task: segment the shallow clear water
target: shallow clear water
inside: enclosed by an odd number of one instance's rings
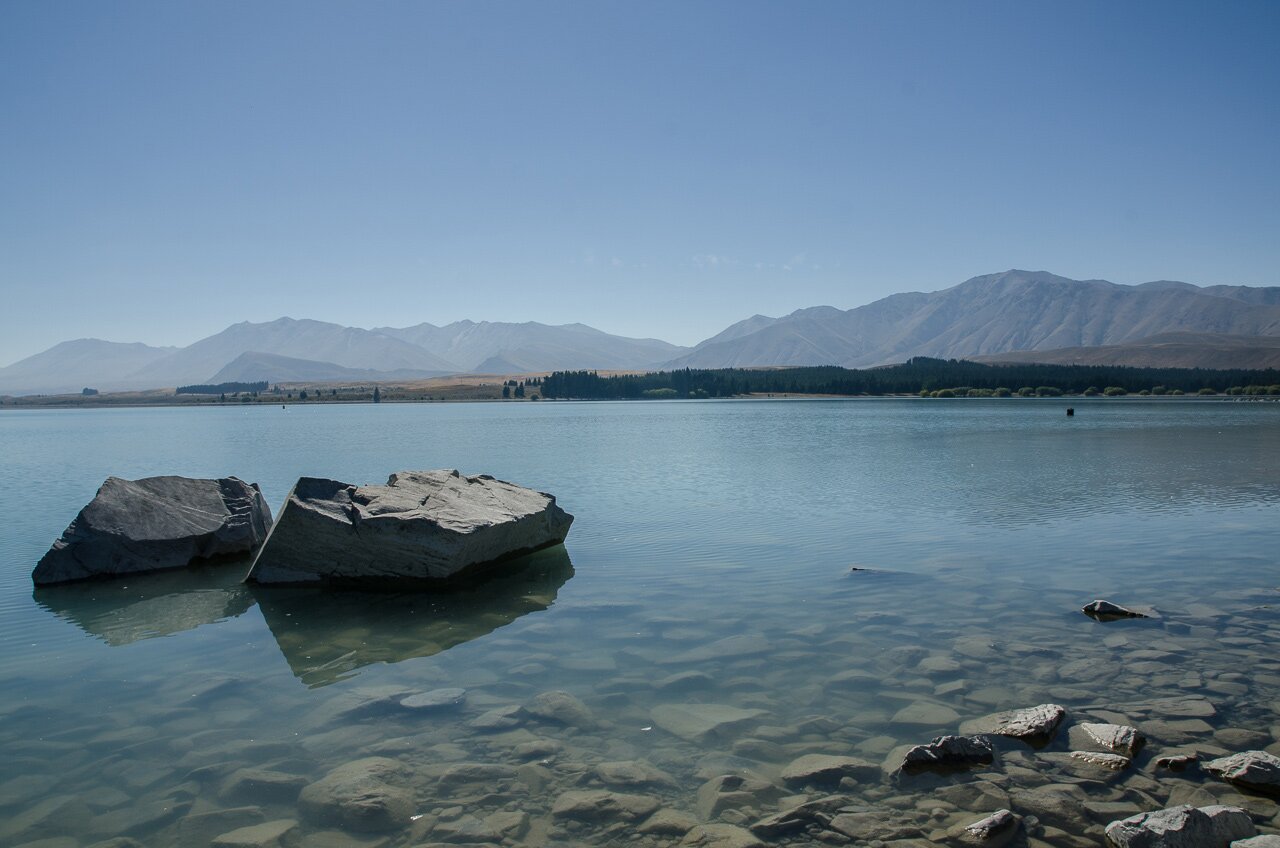
[[[477,404],[0,412],[0,512],[0,845],[63,837],[65,847],[126,835],[146,845],[207,845],[223,832],[265,820],[298,819],[287,839],[340,846],[344,826],[297,804],[298,789],[346,762],[379,755],[403,766],[392,782],[411,797],[414,818],[379,834],[391,846],[448,843],[673,845],[695,820],[749,826],[777,810],[837,791],[857,824],[824,831],[825,840],[933,840],[1001,805],[1031,816],[1032,843],[1095,845],[1106,821],[1178,801],[1245,803],[1264,832],[1274,832],[1280,807],[1200,773],[1157,770],[1153,759],[1178,748],[1213,754],[1280,743],[1280,403],[1077,401],[1070,420],[1063,401],[847,401]],[[442,467],[489,474],[553,493],[577,517],[565,548],[536,554],[514,574],[450,597],[251,590],[239,583],[245,563],[32,592],[29,570],[107,475],[237,476],[258,482],[275,510],[298,475],[380,483],[392,471]],[[1129,770],[1093,773],[1063,757],[1073,743],[1064,729],[1045,750],[1002,740],[996,765],[965,773],[909,776],[861,774],[841,787],[785,782],[781,770],[805,753],[851,755],[879,764],[899,745],[925,742],[987,713],[1052,701],[1068,708],[1070,722],[1125,719],[1149,737]],[[476,717],[559,689],[591,711],[565,724],[521,712],[509,728],[476,728]],[[707,734],[674,735],[663,708],[694,703],[761,712]],[[1077,612],[1093,597],[1156,607],[1160,619],[1098,623]],[[572,793],[606,789],[647,798],[631,813],[574,810]],[[456,710],[418,713],[397,705],[403,695],[446,687],[468,690]],[[706,782],[723,774],[750,775],[754,790],[717,798]],[[624,778],[601,763],[637,761],[664,774]],[[765,841],[815,839],[821,827]],[[655,802],[666,831],[646,811]]]

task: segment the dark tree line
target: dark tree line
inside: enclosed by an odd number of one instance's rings
[[[257,382],[226,382],[214,385],[206,384],[181,386],[176,389],[176,394],[192,394],[215,395],[227,393],[266,391],[268,384],[265,380]]]
[[[959,387],[994,390],[999,388],[1052,387],[1064,393],[1082,393],[1093,387],[1121,387],[1133,393],[1158,386],[1192,395],[1205,388],[1224,393],[1231,387],[1280,385],[1280,371],[1273,369],[1204,369],[1025,364],[989,365],[967,361],[917,357],[899,365],[857,370],[830,366],[771,369],[691,369],[603,377],[592,371],[556,371],[543,380],[542,392],[546,398],[613,399],[637,399],[645,397],[730,397],[748,394],[781,394],[876,395],[909,394]]]

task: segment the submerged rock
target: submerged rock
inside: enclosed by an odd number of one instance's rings
[[[801,787],[808,785],[838,784],[843,778],[852,778],[856,780],[878,779],[880,775],[880,767],[876,764],[855,757],[815,754],[800,756],[783,769],[780,776],[783,782],[790,786]]]
[[[495,479],[487,475],[465,476],[454,470],[392,473],[385,486],[357,486],[321,478],[300,478],[287,498],[272,532],[259,552],[247,580],[264,584],[366,583],[382,581],[448,581],[463,572],[563,542],[574,518],[557,505],[554,496]]]
[[[1126,618],[1149,618],[1148,614],[1129,609],[1106,600],[1095,600],[1082,608],[1082,612],[1088,616],[1100,621],[1108,621]]]
[[[1066,715],[1066,709],[1056,704],[1043,704],[1033,707],[996,713],[977,719],[962,723],[960,727],[962,734],[990,734],[1022,739],[1036,739],[1048,741]]]
[[[1280,758],[1264,751],[1248,751],[1209,761],[1203,764],[1204,769],[1228,782],[1260,792],[1273,795],[1280,795]]]
[[[727,705],[693,703],[660,705],[651,709],[651,717],[655,725],[672,734],[686,740],[696,742],[733,730],[766,714],[762,709],[743,709]]]
[[[1256,834],[1256,828],[1247,812],[1239,808],[1217,805],[1196,808],[1189,805],[1182,805],[1153,812],[1143,813],[1110,823],[1105,830],[1108,841],[1118,848],[1225,848],[1234,840],[1247,838]]]
[[[994,749],[990,741],[981,736],[962,736],[948,735],[933,739],[928,745],[918,745],[910,748],[904,755],[898,769],[909,771],[927,768],[960,768],[976,765],[993,763],[994,757]]]
[[[363,832],[380,832],[407,826],[414,809],[412,792],[393,784],[405,779],[407,769],[397,761],[381,757],[371,757],[344,764],[333,770],[320,780],[305,787],[299,797],[299,809],[304,816],[320,824],[335,825],[348,830]]]
[[[196,561],[251,552],[266,539],[272,524],[271,513],[256,484],[250,484],[233,477],[217,479],[194,479],[175,476],[159,476],[132,481],[110,476],[35,567],[31,578],[40,586],[106,576],[113,576],[184,567]]]
[[[660,807],[660,800],[646,795],[620,793],[603,790],[571,790],[560,795],[553,804],[551,813],[554,818],[565,818],[591,822],[632,822],[645,818]]]

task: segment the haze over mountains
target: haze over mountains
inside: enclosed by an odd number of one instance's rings
[[[584,325],[460,321],[441,327],[426,323],[403,328],[362,329],[317,321],[285,318],[263,323],[242,322],[181,349],[87,339],[65,342],[0,370],[0,394],[78,392],[83,386],[108,391],[231,381],[294,382],[404,380],[453,373],[509,374],[576,369],[620,370],[689,367],[704,368],[833,364],[857,368],[899,362],[919,355],[949,358],[999,357],[1011,361],[1064,361],[1266,368],[1274,361],[1280,329],[1280,287],[1210,286],[1164,281],[1128,286],[1099,280],[1075,281],[1044,272],[1011,271],[974,278],[939,292],[898,294],[847,311],[828,306],[805,308],[778,319],[755,314],[689,349],[658,340],[614,336]]]

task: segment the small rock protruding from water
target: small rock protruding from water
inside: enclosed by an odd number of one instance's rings
[[[1129,725],[1102,723],[1086,723],[1074,725],[1069,734],[1073,746],[1079,748],[1101,748],[1108,752],[1120,754],[1131,759],[1146,741],[1143,735],[1135,728]]]
[[[1148,614],[1129,609],[1109,601],[1101,599],[1097,599],[1084,606],[1081,611],[1086,615],[1099,621],[1109,621],[1130,618],[1150,618]]]
[[[988,734],[1023,739],[1033,739],[1048,742],[1066,715],[1065,707],[1049,703],[1027,708],[996,713],[977,719],[962,723],[960,727],[962,734]]]
[[[1280,758],[1264,751],[1253,750],[1205,762],[1204,769],[1226,781],[1254,791],[1266,794],[1280,796]]]
[[[982,848],[1002,848],[1013,840],[1022,828],[1022,819],[1007,809],[1001,809],[976,822],[956,829],[954,835],[956,841],[962,844]]]
[[[1089,751],[1071,751],[1070,757],[1085,763],[1114,771],[1121,771],[1127,768],[1131,762],[1130,758],[1119,754]]]
[[[1248,813],[1240,808],[1218,805],[1197,808],[1189,805],[1181,805],[1153,812],[1142,813],[1108,824],[1105,830],[1108,841],[1117,848],[1226,848],[1233,840],[1246,839],[1257,834],[1256,828]]]
[[[975,765],[991,764],[994,760],[994,749],[991,742],[983,736],[967,736],[948,735],[934,738],[928,745],[918,745],[910,748],[904,755],[898,769],[906,771],[931,768],[963,768]]]

